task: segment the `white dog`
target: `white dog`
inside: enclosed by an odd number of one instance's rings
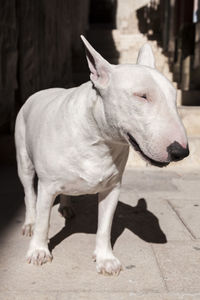
[[[48,234],[50,214],[55,197],[60,194],[67,195],[75,195],[99,193],[98,227],[95,252],[97,270],[99,273],[118,274],[122,268],[119,261],[113,254],[110,241],[110,234],[113,216],[118,200],[122,176],[126,164],[130,144],[146,159],[152,164],[159,166],[165,166],[170,162],[182,159],[189,154],[187,139],[185,131],[177,112],[176,103],[176,90],[172,85],[155,67],[154,57],[150,46],[146,44],[140,49],[137,64],[111,65],[98,53],[94,49],[82,35],[86,51],[91,81],[87,82],[76,88],[67,89],[55,88],[41,91],[31,96],[21,109],[16,119],[15,139],[17,152],[18,172],[25,191],[26,216],[22,232],[26,235],[31,235],[34,229],[33,235],[27,255],[28,263],[41,264],[51,260],[52,256],[48,248]],[[38,178],[38,189],[36,197],[33,183],[36,171]]]

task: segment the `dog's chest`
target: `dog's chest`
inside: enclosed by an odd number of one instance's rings
[[[78,158],[75,164],[71,163],[70,167],[68,169],[68,173],[67,180],[63,182],[62,187],[62,193],[74,195],[83,194],[91,194],[99,192],[113,186],[117,182],[119,181],[119,177],[121,173],[120,159],[124,160],[123,159],[123,153],[118,151],[104,151],[101,149],[96,149],[93,151],[88,151],[86,155],[83,155]]]
[[[80,179],[82,179],[87,185],[90,190],[90,187],[93,191],[98,192],[102,189],[109,187],[117,176],[119,172],[116,166],[110,158],[107,157],[103,159],[96,159],[95,161],[87,160],[83,162],[83,171],[82,173],[82,169],[79,174]]]

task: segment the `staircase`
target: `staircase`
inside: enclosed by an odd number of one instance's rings
[[[151,45],[155,56],[156,65],[157,69],[161,72],[172,82],[175,87],[177,87],[176,82],[173,82],[173,75],[169,68],[168,59],[162,52],[162,48],[158,46],[157,41],[149,41],[142,33],[130,34],[123,33],[118,30],[107,30],[102,28],[98,28],[88,31],[87,37],[96,50],[106,59],[111,63],[115,64],[136,63],[138,52],[142,45],[147,42]],[[177,164],[170,164],[169,168],[173,168],[175,166],[191,168],[200,168],[200,106],[181,106],[181,99],[182,93],[179,89],[177,92],[177,103],[179,112],[185,126],[189,138],[190,156]],[[134,167],[143,167],[147,163],[143,161],[135,151],[131,150],[130,153],[127,167],[131,168]],[[80,83],[80,80],[85,81],[89,79],[89,71],[85,62],[82,66],[82,72],[78,69],[74,78],[76,83]]]

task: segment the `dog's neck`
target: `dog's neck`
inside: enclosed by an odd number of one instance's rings
[[[107,101],[107,99],[103,99],[98,91],[93,85],[92,90],[91,98],[92,96],[93,106],[92,111],[93,117],[99,129],[100,134],[102,139],[106,142],[108,143],[119,144],[127,144],[126,140],[123,138],[121,134],[119,129],[114,126],[105,111],[106,107],[104,101]]]

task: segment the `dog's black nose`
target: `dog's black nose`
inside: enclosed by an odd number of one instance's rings
[[[178,161],[188,156],[189,155],[189,151],[188,144],[186,148],[183,147],[176,141],[171,144],[171,145],[167,147],[167,151],[169,154],[169,159],[172,161]]]

